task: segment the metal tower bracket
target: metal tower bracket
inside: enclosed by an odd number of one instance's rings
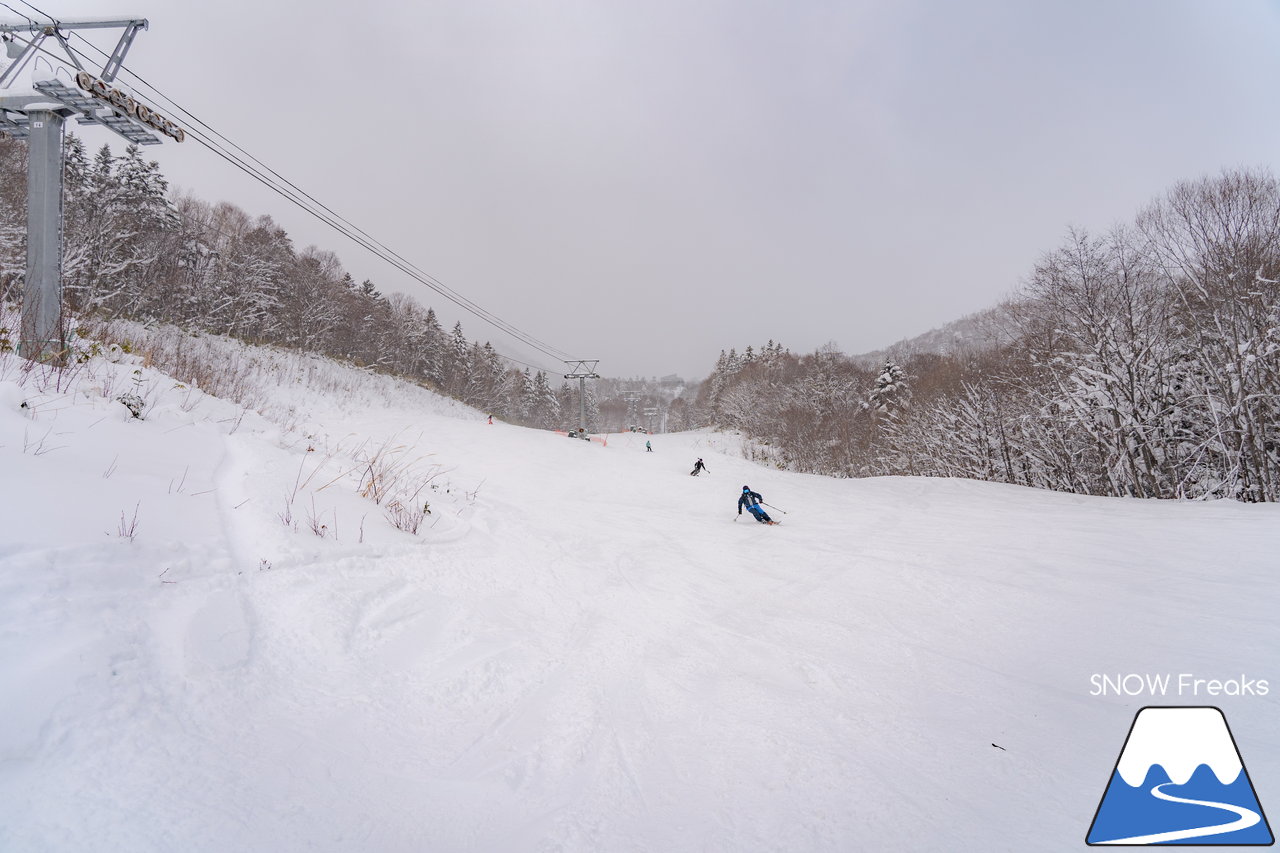
[[[53,37],[60,43],[67,55],[67,60],[78,70],[86,70],[66,40],[63,31],[90,29],[123,28],[123,32],[116,46],[98,76],[105,82],[112,82],[119,70],[138,30],[149,28],[148,20],[139,18],[123,19],[59,20],[45,23],[33,21],[18,23],[0,23],[0,34],[5,34],[17,42],[25,44],[23,51],[0,76],[0,89],[6,88],[24,65],[40,49],[40,45],[47,37]],[[21,33],[27,38],[13,37]]]
[[[594,371],[600,360],[579,360],[577,361],[564,361],[568,365],[572,365],[567,373],[563,374],[564,378],[569,379],[595,379],[602,378]]]

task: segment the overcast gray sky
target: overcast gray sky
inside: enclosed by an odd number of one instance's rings
[[[1273,168],[1280,145],[1280,3],[1270,0],[1167,0],[780,2],[697,0],[426,0],[341,4],[320,0],[126,0],[31,0],[57,17],[136,15],[150,19],[126,65],[221,133],[469,299],[562,351],[597,359],[604,375],[706,375],[720,350],[775,339],[801,353],[833,341],[849,354],[875,349],[992,305],[1017,287],[1041,253],[1056,247],[1070,224],[1100,230],[1127,219],[1174,182],[1240,166]],[[230,200],[253,214],[270,213],[298,243],[332,249],[356,278],[370,277],[385,291],[406,291],[505,353],[559,368],[444,301],[189,141],[149,148],[173,183],[210,201]],[[83,129],[92,146],[115,137]]]

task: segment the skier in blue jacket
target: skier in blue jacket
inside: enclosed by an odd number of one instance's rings
[[[761,523],[773,524],[775,523],[760,505],[763,495],[753,491],[749,487],[744,485],[741,496],[738,502],[738,514],[741,515],[744,507]]]

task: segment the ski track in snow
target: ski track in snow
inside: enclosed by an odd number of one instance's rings
[[[1083,835],[1137,700],[1089,697],[1089,673],[1147,671],[1273,677],[1277,507],[1216,503],[1180,504],[1087,498],[984,483],[898,478],[839,480],[767,470],[741,459],[735,436],[702,432],[661,436],[611,435],[608,448],[502,424],[423,391],[303,358],[263,355],[283,364],[261,415],[209,397],[161,390],[146,422],[130,421],[103,392],[54,395],[33,414],[0,409],[0,462],[8,475],[0,545],[0,850],[710,851],[896,849],[1060,851]],[[431,511],[417,537],[393,529],[382,506],[360,496],[357,451],[387,445],[418,461]],[[1259,779],[1280,771],[1280,731],[1269,699],[1221,699],[1238,731],[1251,731],[1250,767]],[[781,527],[734,521],[743,482],[788,510]],[[24,453],[24,437],[55,427],[60,450]],[[137,504],[140,524],[133,541],[115,532]],[[129,375],[130,364],[99,367],[96,382]],[[698,455],[712,472],[687,476]]]

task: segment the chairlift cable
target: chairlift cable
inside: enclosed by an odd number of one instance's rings
[[[454,291],[395,252],[274,171],[174,101],[133,71],[121,68],[176,109],[239,151],[288,188],[280,185],[239,157],[227,151],[197,130],[191,134],[204,146],[274,191],[425,286],[520,342],[557,360],[568,357],[565,352],[543,342]],[[48,18],[57,26],[57,20],[26,0],[20,0],[23,4]],[[73,35],[103,55],[107,54],[83,36],[72,31]],[[552,373],[548,370],[503,356],[509,360]],[[66,45],[77,57],[88,58]],[[307,202],[328,214],[324,215],[312,207]]]

